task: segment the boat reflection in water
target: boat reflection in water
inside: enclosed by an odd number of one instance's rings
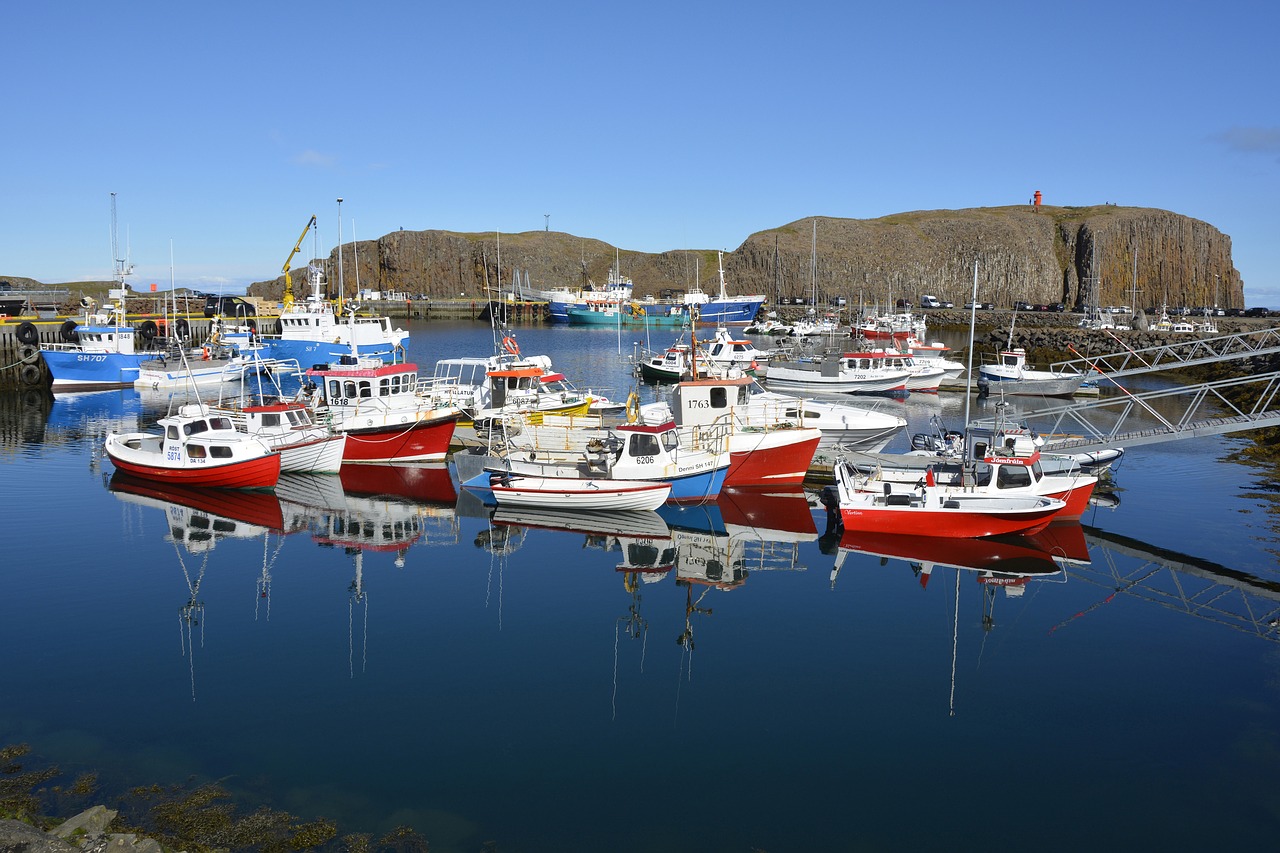
[[[325,548],[340,548],[353,559],[353,577],[348,587],[348,660],[350,677],[354,677],[354,627],[358,611],[362,622],[362,673],[367,661],[368,597],[363,575],[365,555],[394,554],[393,566],[404,569],[410,547],[417,545],[438,546],[456,544],[458,531],[453,506],[456,495],[447,467],[443,463],[394,465],[344,465],[338,475],[289,473],[282,475],[275,489],[290,528],[308,530],[314,542]]]
[[[832,588],[850,553],[879,557],[882,566],[892,559],[907,561],[922,587],[927,587],[932,571],[939,566],[974,572],[979,582],[993,588],[1004,587],[1010,596],[1020,595],[1024,585],[1032,580],[1065,580],[1065,564],[1088,564],[1088,551],[1082,528],[1077,522],[1053,524],[1035,535],[973,539],[946,539],[849,531],[841,538],[831,577]]]
[[[805,567],[799,563],[799,545],[818,539],[811,506],[801,487],[785,487],[762,492],[725,490],[715,504],[689,507],[665,506],[658,510],[670,527],[676,548],[677,584],[685,588],[685,618],[682,633],[676,638],[683,651],[689,653],[690,673],[694,646],[694,615],[712,615],[712,607],[702,604],[712,589],[727,592],[742,587],[752,571],[803,571]]]
[[[227,539],[264,539],[264,557],[260,592],[270,579],[270,537],[274,534],[282,536],[289,532],[279,499],[271,492],[196,487],[138,479],[117,471],[109,482],[109,490],[123,502],[141,507],[157,509],[164,513],[168,523],[165,541],[171,542],[187,586],[188,597],[178,611],[182,654],[188,657],[192,700],[196,699],[194,658],[196,628],[200,628],[198,641],[203,649],[205,605],[199,595],[211,554],[219,541]],[[200,558],[198,567],[189,567],[183,553]]]

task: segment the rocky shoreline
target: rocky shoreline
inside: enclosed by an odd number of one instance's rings
[[[10,819],[0,819],[0,853],[163,853],[163,846],[154,839],[127,832],[107,832],[108,828],[118,815],[117,811],[96,805],[70,818],[47,832],[22,821]]]

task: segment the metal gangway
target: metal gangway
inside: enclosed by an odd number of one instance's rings
[[[1130,447],[1179,439],[1223,434],[1280,425],[1280,408],[1276,407],[1280,384],[1280,371],[1134,393],[1123,391],[1117,396],[1026,412],[1027,419],[1035,418],[1045,442],[1042,449],[1047,452],[1085,452],[1117,447]],[[1228,391],[1258,386],[1253,403],[1244,408],[1229,399]],[[1161,413],[1179,405],[1182,411],[1174,417]]]
[[[1112,383],[1120,393],[1087,402],[1073,402],[1023,413],[1026,418],[1035,418],[1045,439],[1045,452],[1083,452],[1164,442],[1178,439],[1224,434],[1280,425],[1280,407],[1276,406],[1280,382],[1280,372],[1249,375],[1135,393],[1129,392],[1115,380],[1125,377],[1280,353],[1280,328],[1164,344],[1139,350],[1128,348],[1114,353],[1053,363],[1056,371],[1098,372],[1098,383]],[[1247,386],[1255,386],[1236,398],[1252,402],[1236,402],[1229,398]],[[1111,335],[1122,346],[1124,340]]]
[[[1280,329],[1265,330],[1174,342],[1139,350],[1128,348],[1110,354],[1085,357],[1054,363],[1050,366],[1053,371],[1089,373],[1095,371],[1114,379],[1128,376],[1237,359],[1280,353]],[[1124,340],[1109,332],[1110,337],[1124,347]]]

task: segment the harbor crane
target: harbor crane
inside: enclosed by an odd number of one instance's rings
[[[287,310],[295,303],[290,275],[291,263],[293,258],[300,250],[303,241],[312,228],[316,225],[317,216],[313,214],[286,260],[282,269],[284,276],[284,287],[282,299],[283,310]]]

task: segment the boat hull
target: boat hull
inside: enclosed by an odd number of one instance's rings
[[[120,353],[42,350],[42,354],[51,376],[53,390],[66,389],[84,390],[91,388],[103,388],[133,386],[138,377],[142,362],[155,357],[153,353]]]
[[[441,461],[446,457],[455,427],[456,417],[421,420],[407,424],[380,424],[359,425],[361,418],[357,416],[342,424],[341,428],[347,437],[343,458],[343,463],[372,463]]]
[[[253,489],[273,487],[278,480],[281,468],[280,454],[272,452],[250,458],[185,467],[179,467],[163,464],[163,454],[131,450],[126,443],[133,435],[112,435],[106,439],[105,450],[116,469],[133,477],[179,485]]]
[[[822,433],[815,429],[769,430],[743,430],[733,433],[728,441],[730,463],[724,482],[724,488],[754,488],[784,485],[798,485],[802,483],[822,438]]]
[[[490,486],[498,506],[544,507],[565,510],[577,509],[592,510],[655,510],[665,502],[671,491],[670,483],[581,480],[493,475]]]
[[[754,321],[765,298],[764,296],[734,297],[712,299],[698,306],[699,323],[703,325],[747,325]]]
[[[841,519],[847,532],[879,533],[963,539],[1005,535],[1028,535],[1038,532],[1048,525],[1062,508],[1061,502],[1045,499],[1003,499],[979,497],[955,497],[929,496],[928,505],[911,504],[885,505],[878,496],[864,495],[840,503]]]

